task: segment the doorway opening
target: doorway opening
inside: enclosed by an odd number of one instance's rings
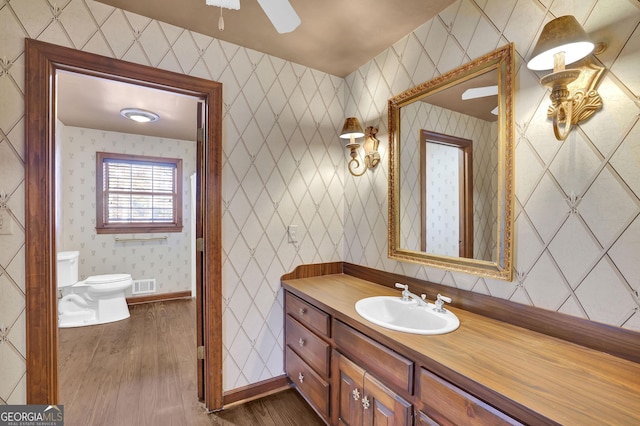
[[[202,107],[198,125],[196,172],[196,236],[199,241],[196,259],[196,284],[198,349],[194,348],[200,354],[198,364],[198,397],[209,411],[222,408],[221,245],[221,184],[222,146],[221,142],[222,100],[222,87],[221,83],[171,72],[37,41],[26,39],[25,122],[26,140],[25,247],[27,342],[27,404],[58,404],[58,365],[57,354],[58,338],[56,272],[56,114],[57,106],[56,73],[60,71],[73,72],[195,97]]]

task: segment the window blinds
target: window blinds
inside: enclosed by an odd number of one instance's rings
[[[176,166],[172,164],[148,163],[142,162],[107,159],[103,164],[104,187],[103,192],[105,199],[105,218],[107,223],[115,224],[130,223],[174,223],[176,219]]]

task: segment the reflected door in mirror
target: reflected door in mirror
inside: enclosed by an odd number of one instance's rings
[[[421,209],[421,251],[447,256],[473,258],[473,173],[472,144],[471,140],[428,131],[423,129],[420,133]]]

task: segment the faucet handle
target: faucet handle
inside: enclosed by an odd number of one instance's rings
[[[401,299],[402,297],[402,301],[409,301],[409,294],[408,285],[399,283],[395,283],[395,287],[401,289],[403,289]]]
[[[447,303],[452,303],[452,299],[450,297],[446,297],[439,294],[437,296],[438,301],[439,300],[441,300]]]
[[[444,307],[443,307],[445,302],[450,304],[453,300],[449,297],[442,296],[441,294],[437,294],[437,298],[435,303],[436,307],[433,309],[437,312],[444,313],[445,311]]]

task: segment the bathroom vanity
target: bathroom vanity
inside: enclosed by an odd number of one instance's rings
[[[573,330],[575,341],[557,338],[563,331],[542,332],[550,322],[562,318],[543,314],[529,326],[534,308],[523,307],[523,312],[529,319],[504,320],[514,316],[509,303],[481,306],[483,300],[492,299],[478,295],[482,302],[472,302],[473,294],[454,288],[447,294],[442,286],[404,277],[413,292],[427,292],[429,301],[435,298],[434,290],[454,298],[452,307],[446,306],[460,319],[460,327],[454,332],[438,335],[418,335],[390,330],[371,323],[359,316],[354,307],[358,300],[373,296],[401,294],[391,281],[403,277],[339,262],[319,265],[303,265],[281,279],[285,294],[285,371],[295,387],[328,425],[368,425],[377,424],[408,425],[551,424],[581,425],[596,424],[621,425],[640,424],[640,365],[637,359],[640,334],[610,327],[611,342],[588,341],[588,345],[608,344],[618,356],[578,344],[590,330]],[[500,311],[492,315],[478,314],[484,309]],[[603,331],[594,326],[596,337]],[[567,329],[567,324],[557,324],[559,328]]]

